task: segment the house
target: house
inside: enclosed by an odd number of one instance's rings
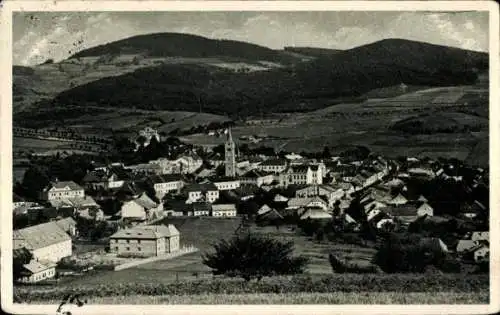
[[[259,192],[260,188],[256,185],[252,184],[242,184],[238,189],[234,190],[234,192],[238,198],[242,201],[245,201],[254,198],[255,194]]]
[[[171,174],[167,175],[155,175],[151,176],[148,180],[149,183],[153,188],[155,192],[158,199],[162,199],[165,195],[171,192],[180,192],[183,187],[185,186],[185,182],[184,178],[180,175],[176,174]]]
[[[60,219],[53,222],[70,236],[73,237],[78,235],[78,232],[76,227],[77,225],[76,221],[71,217],[67,217],[67,218]]]
[[[409,202],[408,201],[402,194],[398,194],[397,196],[392,199],[393,200],[388,201],[388,204],[395,205],[404,205]]]
[[[125,169],[130,171],[132,174],[146,176],[155,175],[159,175],[163,174],[163,169],[160,165],[156,164],[144,163],[139,164],[126,166],[125,165]]]
[[[476,241],[488,241],[489,243],[489,232],[487,231],[476,231],[472,233],[471,240]]]
[[[52,207],[57,208],[55,209],[64,208],[73,208],[78,210],[94,208],[100,208],[100,207],[91,196],[85,196],[83,197],[79,197],[64,199],[57,199],[51,200],[49,201]]]
[[[42,199],[49,201],[53,200],[75,198],[79,197],[82,198],[85,196],[84,189],[73,181],[57,181],[51,183],[45,188],[43,189],[42,194]]]
[[[138,197],[128,201],[124,202],[119,213],[120,217],[123,219],[142,221],[148,221],[160,218],[163,216],[163,203],[158,204],[152,200],[144,193]]]
[[[299,164],[297,165],[291,165],[283,172],[279,174],[279,181],[281,186],[285,187],[291,185],[305,185],[318,184],[318,185],[323,183],[323,177],[322,168],[319,164],[313,165],[309,165]]]
[[[284,217],[275,209],[270,209],[270,210],[264,213],[258,215],[258,220],[261,221],[269,221],[282,220]]]
[[[216,186],[219,191],[228,190],[232,190],[236,189],[240,187],[240,181],[239,179],[231,178],[220,178],[216,179],[211,179],[211,182]]]
[[[258,215],[262,215],[272,210],[273,209],[266,204],[265,204],[259,208],[257,212]]]
[[[304,158],[300,155],[293,153],[285,155],[285,157],[287,160],[294,161],[303,159]]]
[[[17,249],[26,248],[33,255],[33,259],[39,261],[57,262],[64,258],[72,255],[72,239],[55,221],[49,222],[13,231],[13,250]]]
[[[219,199],[219,191],[217,187],[212,183],[205,183],[203,184],[190,184],[185,187],[185,191],[187,192],[187,198],[186,203],[192,203],[197,201],[202,200],[212,203]]]
[[[273,201],[278,203],[287,202],[288,202],[289,198],[283,196],[279,194],[278,194],[274,197]]]
[[[405,205],[390,206],[382,210],[384,210],[388,214],[400,220],[404,223],[410,223],[414,221],[420,217],[429,214],[428,209],[424,208],[421,212],[416,206],[409,204]],[[431,213],[432,216],[432,212]]]
[[[56,268],[56,264],[51,262],[46,262],[42,263],[38,261],[33,259],[27,264],[23,265],[23,271],[21,271],[21,278],[18,280],[23,283],[36,283],[48,279],[55,277],[56,273],[55,266]]]
[[[255,185],[259,187],[263,185],[267,185],[271,184],[274,180],[274,175],[272,174],[263,173],[263,172],[256,170],[250,170],[241,176],[240,179],[241,184],[246,184]]]
[[[211,215],[214,217],[235,217],[237,214],[236,205],[234,204],[213,204],[212,206],[212,210]]]
[[[269,159],[259,164],[257,167],[260,171],[268,173],[280,173],[284,171],[287,167],[288,163],[287,160],[283,159]]]
[[[93,190],[97,190],[101,189],[108,190],[106,189],[121,187],[125,182],[125,180],[121,179],[116,173],[112,171],[107,169],[103,170],[99,168],[98,170],[94,170],[90,172],[85,175],[82,181],[86,189]]]
[[[334,204],[338,200],[345,196],[346,193],[343,189],[339,188],[336,189],[331,186],[327,185],[309,185],[305,187],[297,190],[295,196],[301,198],[306,198],[316,196],[323,196],[327,199],[330,206]]]
[[[417,210],[417,216],[421,217],[422,216],[426,215],[429,216],[429,217],[434,215],[433,208],[427,203],[425,202],[419,206]]]
[[[167,225],[149,225],[120,230],[111,236],[109,246],[110,252],[119,255],[124,255],[147,257],[157,256],[178,251],[180,247],[180,233],[174,225],[171,224]]]
[[[331,219],[334,217],[333,216],[322,209],[314,208],[309,208],[311,209],[307,209],[304,213],[300,215],[300,220],[313,219],[313,220],[318,219]]]
[[[318,196],[314,197],[308,198],[292,198],[288,201],[287,208],[290,209],[307,208],[311,208],[315,207],[320,208],[324,210],[328,210],[328,206],[327,202]]]
[[[194,202],[190,204],[192,208],[191,212],[193,216],[209,216],[213,209],[212,204],[207,202],[201,201],[197,201],[199,202]]]
[[[474,248],[479,246],[480,245],[479,241],[475,240],[459,240],[457,245],[456,248],[456,252],[458,253],[462,253],[467,252]]]

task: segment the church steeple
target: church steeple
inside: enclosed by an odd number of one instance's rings
[[[235,144],[232,138],[232,136],[230,128],[228,128],[227,131],[227,137],[225,145],[225,175],[228,177],[235,177],[236,175],[236,159]]]

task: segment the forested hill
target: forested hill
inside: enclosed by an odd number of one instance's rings
[[[170,33],[156,33],[152,34],[140,35],[109,43],[84,50],[77,53],[70,57],[70,59],[86,57],[93,57],[107,55],[113,55],[134,54],[151,57],[172,57],[176,56],[190,58],[227,57],[253,61],[268,61],[289,64],[297,59],[280,51],[245,42],[229,40],[210,39],[200,36],[188,34]]]

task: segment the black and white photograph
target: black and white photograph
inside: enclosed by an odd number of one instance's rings
[[[229,305],[292,305],[289,312],[298,311],[300,305],[332,305],[330,311],[341,305],[465,305],[451,309],[457,312],[475,304],[479,313],[494,303],[493,282],[499,280],[490,274],[490,236],[499,237],[490,179],[496,157],[492,145],[499,121],[490,123],[498,101],[498,72],[498,42],[498,4],[487,2],[442,2],[440,7],[403,7],[391,2],[372,1],[346,9],[351,1],[328,1],[308,8],[307,1],[277,2],[273,10],[269,2],[261,9],[253,2],[222,1],[211,7],[209,0],[185,9],[179,4],[169,9],[168,1],[145,5],[132,1],[79,2],[88,9],[78,9],[51,0],[37,10],[25,1],[7,1],[2,8],[2,34],[10,33],[1,41],[11,60],[3,61],[6,82],[2,82],[2,304],[17,313],[21,308],[47,304],[52,313],[80,314],[99,305],[142,307],[185,305]]]

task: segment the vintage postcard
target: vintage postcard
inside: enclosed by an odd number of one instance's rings
[[[1,4],[1,129],[1,302],[3,311],[18,314],[165,314],[265,314],[391,313],[410,314],[490,314],[500,310],[498,243],[499,227],[498,208],[498,135],[499,6],[489,1],[7,1]]]

